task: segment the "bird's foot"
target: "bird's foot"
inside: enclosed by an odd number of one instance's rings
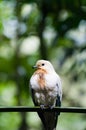
[[[54,105],[52,105],[46,106],[42,104],[41,106],[40,104],[40,107],[42,110],[48,108],[52,110],[54,107]]]
[[[40,107],[42,110],[45,109],[45,105],[40,105]]]
[[[49,105],[49,109],[51,109],[51,111],[54,107],[54,105]]]

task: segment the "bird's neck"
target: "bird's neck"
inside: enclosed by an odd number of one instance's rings
[[[43,69],[39,68],[41,69],[37,69],[35,72],[36,75],[38,75],[38,83],[40,87],[40,89],[43,89],[41,90],[45,89],[46,83],[45,78],[45,74],[47,74],[47,72]]]
[[[41,68],[40,68],[36,70],[35,73],[36,74],[44,74],[42,75],[47,74],[47,71]]]

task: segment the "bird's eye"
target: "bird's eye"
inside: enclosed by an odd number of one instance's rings
[[[42,63],[42,67],[43,66],[46,64]]]

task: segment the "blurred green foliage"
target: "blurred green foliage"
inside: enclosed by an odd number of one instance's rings
[[[47,59],[51,61],[55,68],[57,72],[61,76],[63,87],[63,95],[62,106],[82,107],[86,107],[86,1],[84,0],[42,0],[8,0],[10,1],[4,0],[0,0],[0,106],[9,106],[24,105],[33,106],[29,89],[29,80],[33,72],[32,67],[38,59]],[[35,113],[0,113],[0,130],[7,130],[5,129],[14,130],[43,130],[42,126],[37,114]],[[57,127],[57,129],[62,130],[70,130],[68,129],[86,130],[86,119],[85,115],[73,114],[61,114]]]

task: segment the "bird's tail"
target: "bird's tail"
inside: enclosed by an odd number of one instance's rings
[[[57,123],[56,121],[56,125],[55,123],[54,125],[52,121],[51,123],[47,124],[46,123],[45,130],[56,130]]]
[[[45,130],[56,130],[56,128],[51,129],[50,126],[49,128],[45,128]]]
[[[40,119],[41,117],[41,120],[44,126],[45,130],[56,130],[56,127],[58,119],[58,114],[55,112],[40,112],[39,114],[38,112]]]

